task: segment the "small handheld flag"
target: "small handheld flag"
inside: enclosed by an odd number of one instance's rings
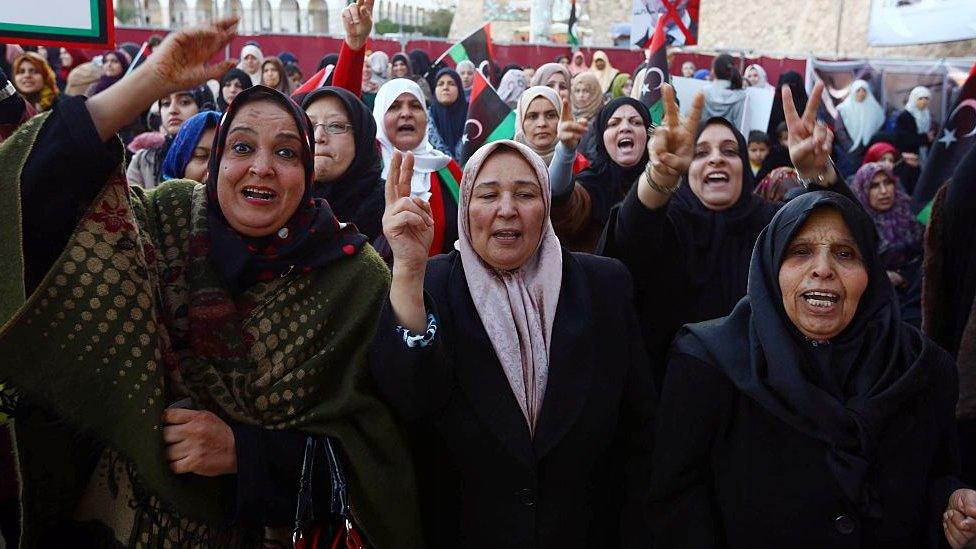
[[[669,82],[669,69],[667,59],[667,47],[663,29],[664,18],[659,18],[650,43],[650,55],[640,94],[640,100],[649,110],[652,123],[656,125],[660,124],[664,115],[664,105],[661,90],[662,85]]]
[[[502,100],[480,72],[476,72],[469,103],[468,118],[465,124],[465,132],[462,138],[462,165],[484,144],[503,139],[510,139],[514,138],[516,113]]]

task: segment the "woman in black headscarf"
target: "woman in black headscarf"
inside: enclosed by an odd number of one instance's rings
[[[328,201],[337,219],[354,224],[372,243],[382,232],[382,216],[385,209],[381,161],[381,157],[376,146],[376,123],[371,112],[360,99],[345,89],[331,86],[318,89],[307,95],[301,104],[314,126],[315,150],[315,181],[314,196]]]
[[[424,79],[430,88],[435,88],[435,83],[434,74],[431,74],[432,68],[432,63],[430,57],[424,50],[419,49],[415,49],[408,53],[414,74]]]
[[[621,97],[613,100],[603,107],[587,133],[590,137],[589,151],[585,149],[586,135],[578,145],[590,163],[589,167],[581,172],[565,187],[554,181],[552,219],[556,232],[564,246],[573,251],[592,252],[595,247],[612,208],[622,200],[644,171],[649,158],[647,144],[651,121],[647,109],[636,99]]]
[[[406,78],[417,83],[420,87],[423,94],[428,105],[433,102],[432,86],[418,71],[414,65],[413,56],[401,52],[393,55],[390,62],[392,78]]]
[[[610,215],[599,253],[623,260],[633,274],[645,341],[653,357],[663,357],[677,329],[683,324],[726,315],[745,293],[748,266],[753,244],[778,207],[753,193],[754,185],[745,138],[729,121],[720,117],[709,119],[699,128],[702,98],[696,98],[688,118],[681,126],[672,88],[665,86],[666,122],[656,128],[649,147],[652,159],[617,210]]]
[[[976,536],[971,507],[976,495],[957,480],[958,458],[953,415],[956,381],[952,357],[916,329],[901,321],[898,304],[879,254],[873,222],[853,199],[821,189],[791,200],[760,234],[749,267],[748,292],[728,317],[684,327],[670,353],[657,426],[651,485],[651,510],[656,542],[667,547],[941,547],[940,519],[945,510],[945,535],[955,547]]]
[[[219,112],[225,112],[228,106],[239,93],[254,86],[250,76],[242,70],[237,68],[232,68],[220,78],[220,89],[216,101]]]
[[[464,98],[462,81],[459,74],[454,70],[447,67],[437,72],[434,91],[434,101],[429,104],[430,121],[441,144],[438,149],[460,162],[461,156],[462,139],[468,114],[468,101]],[[436,141],[433,130],[430,134],[431,141]]]
[[[793,97],[796,108],[798,112],[804,112],[808,101],[808,96],[805,88],[805,84],[802,76],[797,71],[788,71],[780,75],[774,95],[774,99],[766,132],[771,138],[775,138],[780,124],[785,121],[781,92],[784,85],[789,87]]]

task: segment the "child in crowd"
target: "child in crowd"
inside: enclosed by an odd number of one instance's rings
[[[747,146],[751,170],[754,176],[759,172],[765,159],[769,153],[769,139],[765,132],[758,130],[754,130],[749,133]]]

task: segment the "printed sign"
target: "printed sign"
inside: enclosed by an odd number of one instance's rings
[[[113,5],[111,0],[32,0],[29,4],[11,1],[0,2],[0,42],[13,43],[25,45],[52,45],[79,46],[85,48],[106,48],[114,46],[114,30]]]

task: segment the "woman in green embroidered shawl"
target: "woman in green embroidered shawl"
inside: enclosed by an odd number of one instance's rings
[[[306,437],[330,435],[338,444],[345,469],[351,513],[371,547],[416,547],[420,539],[412,471],[402,435],[387,408],[376,398],[363,366],[388,285],[388,271],[354,226],[337,222],[326,201],[312,199],[312,130],[306,114],[279,92],[259,86],[242,93],[224,116],[217,131],[206,184],[173,180],[152,191],[126,187],[118,129],[159,97],[218,77],[235,63],[206,64],[236,36],[236,19],[171,35],[133,75],[91,99],[67,100],[52,112],[32,119],[0,147],[0,251],[6,264],[0,275],[0,376],[20,398],[14,425],[22,486],[23,546],[197,546],[252,547],[290,543]],[[312,488],[317,517],[324,516],[331,491],[325,460],[319,456]]]

